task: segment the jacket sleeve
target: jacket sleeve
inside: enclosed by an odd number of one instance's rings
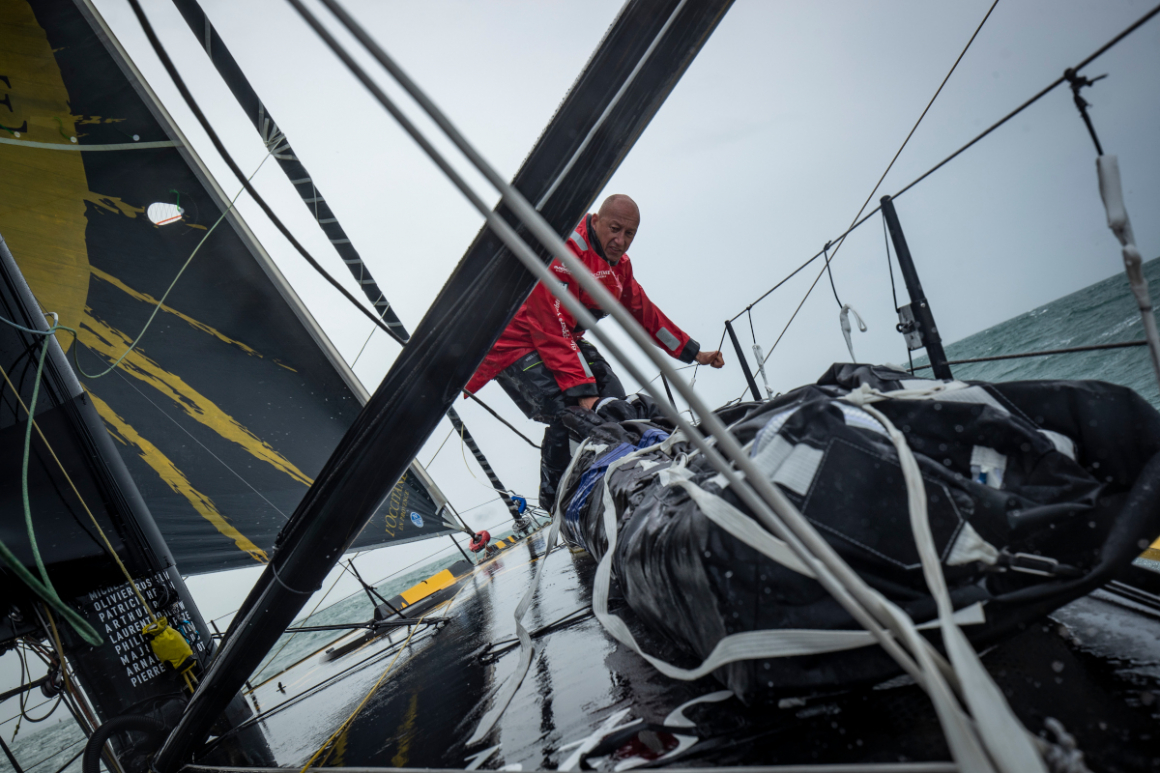
[[[621,296],[622,303],[653,338],[655,342],[671,356],[685,363],[692,363],[700,348],[699,343],[690,337],[670,320],[649,298],[632,273],[630,264],[629,271]]]
[[[532,342],[544,364],[553,374],[560,389],[567,397],[593,396],[598,394],[596,381],[571,333],[577,322],[572,316],[541,282],[535,286],[527,302]],[[551,267],[554,275],[571,278],[557,261]],[[569,292],[575,292],[574,286],[569,286]]]

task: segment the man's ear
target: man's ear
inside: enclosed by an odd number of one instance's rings
[[[599,220],[599,216],[598,213],[593,213],[591,216],[591,224],[594,229],[596,227]]]

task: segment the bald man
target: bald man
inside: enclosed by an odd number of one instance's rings
[[[540,506],[553,511],[558,483],[571,458],[566,429],[557,417],[570,405],[592,410],[602,398],[625,398],[625,392],[618,378],[600,352],[583,337],[586,331],[542,283],[538,283],[467,385],[467,391],[473,393],[495,378],[528,418],[548,424],[541,447]],[[627,253],[641,221],[637,204],[629,197],[618,193],[605,200],[596,214],[588,214],[570,235],[566,245],[638,321],[666,353],[680,361],[720,368],[725,364],[719,351],[700,351],[700,345],[678,327],[653,304],[633,276],[632,263]],[[549,266],[553,276],[599,320],[608,314],[577,283],[558,259]]]

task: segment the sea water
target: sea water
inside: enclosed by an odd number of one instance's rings
[[[1144,338],[1142,319],[1124,272],[1120,271],[1107,279],[944,347],[950,360],[965,359],[1137,340]],[[1155,407],[1160,408],[1160,391],[1146,347],[1127,348],[1045,356],[952,366],[954,377],[968,380],[1001,381],[1041,379],[1096,379],[1131,387]],[[1160,262],[1160,257],[1144,264],[1144,273],[1150,284],[1153,297],[1160,299]],[[926,357],[915,360],[915,365],[927,363]],[[930,375],[929,369],[917,373]]]
[[[1143,339],[1142,320],[1123,271],[1093,285],[946,346],[948,360],[965,359]],[[1160,391],[1145,347],[1055,355],[952,366],[955,377],[968,380],[1003,381],[1038,379],[1098,379],[1131,387],[1160,410]],[[49,726],[24,724],[15,742],[10,742],[13,752],[27,772],[53,773],[82,747],[83,736],[74,722],[67,721]],[[277,674],[281,669],[321,649],[341,635],[332,631],[283,635],[254,677],[258,681]],[[302,626],[369,621],[374,607],[362,592],[344,599],[297,623]],[[379,592],[388,598],[437,572],[461,557],[454,552],[376,585]],[[1160,258],[1145,263],[1144,272],[1160,301]],[[15,721],[0,726],[6,740],[10,740]],[[61,773],[80,773],[79,759]],[[12,770],[6,759],[0,759],[0,771]],[[915,365],[927,364],[926,358],[916,358]],[[1159,569],[1157,562],[1146,562]]]

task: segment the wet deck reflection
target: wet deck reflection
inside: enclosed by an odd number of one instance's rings
[[[580,617],[539,637],[531,669],[508,709],[485,741],[468,749],[466,742],[518,660],[513,615],[545,551],[544,534],[536,534],[476,568],[450,602],[429,612],[451,619],[441,630],[398,631],[328,664],[312,659],[254,693],[263,710],[288,705],[262,722],[281,766],[304,765],[323,746],[315,764],[334,766],[544,769],[579,768],[581,764],[620,770],[657,760],[691,765],[877,762],[949,758],[929,702],[916,688],[900,683],[890,687],[783,701],[781,708],[747,708],[734,698],[691,706],[684,714],[697,725],[684,736],[659,727],[684,703],[722,690],[714,679],[682,684],[664,677],[631,652],[617,646],[593,617],[581,615],[589,606],[593,559],[562,547],[549,554],[541,586],[524,624],[533,631],[580,612]],[[1149,769],[1160,754],[1155,724],[1160,708],[1160,619],[1108,603],[1097,595],[1075,603],[989,652],[984,660],[1027,727],[1038,732],[1047,716],[1057,717],[1078,740],[1093,770]],[[678,659],[682,656],[654,637],[645,646],[663,657]],[[614,741],[603,749],[596,742],[611,731]],[[1094,626],[1105,631],[1100,637],[1083,633]],[[616,611],[633,624],[628,609]]]

